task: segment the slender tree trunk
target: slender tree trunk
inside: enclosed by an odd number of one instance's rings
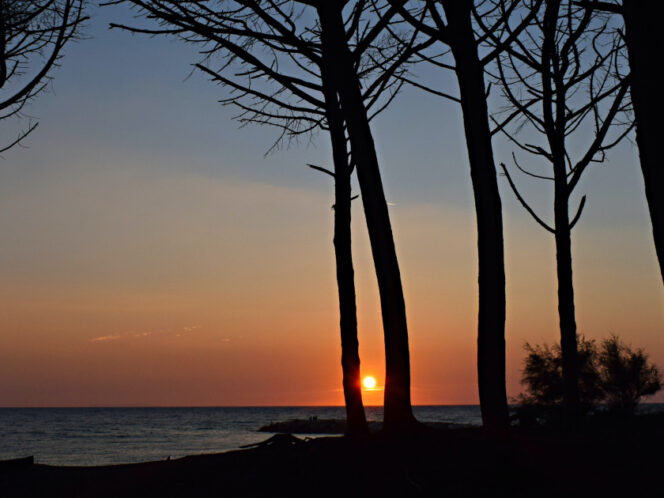
[[[359,347],[357,329],[356,299],[351,239],[351,169],[349,164],[342,116],[336,93],[326,87],[324,90],[327,109],[326,115],[330,133],[334,163],[335,182],[334,241],[339,303],[342,356],[341,359],[347,424],[346,434],[351,437],[363,437],[369,434],[362,398],[361,388]]]
[[[459,85],[465,132],[474,195],[478,233],[479,295],[477,364],[480,405],[484,427],[492,434],[505,434],[509,424],[505,372],[505,324],[506,306],[502,209],[492,148],[485,89],[483,68],[480,63],[471,23],[471,2],[455,0],[444,3],[450,34],[450,44],[455,59],[456,73]]]
[[[556,44],[556,36],[561,4],[560,0],[547,0],[543,21],[543,29],[541,73],[542,81],[544,126],[551,152],[554,182],[554,212],[557,278],[558,282],[558,305],[561,340],[563,387],[563,421],[568,430],[576,427],[579,415],[578,361],[571,247],[571,231],[569,219],[569,197],[568,172],[566,166],[565,126],[566,120],[566,90],[563,76],[557,63]]]
[[[558,284],[558,306],[560,326],[563,382],[563,422],[567,428],[575,428],[580,414],[580,404],[578,382],[577,328],[575,314],[571,244],[571,232],[568,211],[568,198],[566,178],[556,173],[556,184],[554,196],[554,210],[557,276]]]
[[[662,98],[660,66],[653,57],[653,48],[658,46],[661,35],[659,31],[661,20],[642,0],[623,0],[623,13],[626,30],[626,42],[631,73],[631,94],[636,124],[636,138],[644,180],[646,197],[650,213],[655,246],[663,282],[664,280],[664,165],[661,158],[660,146]]]
[[[318,11],[321,24],[324,63],[331,64],[337,90],[339,94],[344,117],[348,129],[353,157],[356,167],[379,289],[384,332],[386,370],[384,412],[384,430],[389,431],[402,430],[414,424],[410,394],[410,371],[408,337],[405,304],[397,256],[375,148],[360,88],[359,80],[347,45],[341,12],[342,2],[327,1],[318,3]]]

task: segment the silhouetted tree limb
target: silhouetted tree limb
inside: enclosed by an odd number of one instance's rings
[[[662,164],[660,148],[662,96],[660,81],[660,64],[656,63],[651,52],[661,41],[660,33],[661,23],[659,18],[649,6],[637,0],[616,0],[612,2],[580,0],[575,3],[588,8],[619,15],[625,25],[623,38],[626,46],[631,73],[630,82],[630,93],[634,111],[636,138],[645,190],[652,226],[652,231],[662,279],[664,282],[664,198],[661,194],[664,190],[664,168]]]
[[[50,74],[62,56],[63,47],[77,35],[78,30],[86,18],[83,11],[83,0],[0,0],[0,121],[20,115],[25,106],[45,88],[50,80]],[[35,122],[19,132],[17,137],[12,143],[1,145],[0,154],[17,145],[38,126]]]
[[[629,81],[622,64],[624,46],[618,33],[590,4],[581,6],[576,2],[568,0],[547,0],[544,11],[497,60],[497,80],[501,83],[504,99],[515,109],[510,111],[511,126],[503,126],[500,131],[513,143],[530,155],[543,159],[552,169],[552,176],[536,175],[523,169],[513,155],[517,168],[528,175],[554,181],[554,227],[547,225],[524,200],[504,164],[502,166],[509,183],[518,200],[536,221],[555,236],[558,285],[558,294],[564,386],[564,414],[568,425],[574,425],[579,413],[577,342],[571,254],[571,230],[579,220],[586,202],[583,195],[576,213],[570,221],[569,208],[570,197],[590,163],[604,161],[605,152],[627,135],[632,127],[628,95]],[[570,152],[569,137],[590,134],[592,138],[575,160]],[[542,137],[542,143],[534,144],[523,142],[521,132],[526,125]],[[514,125],[514,110],[519,111],[521,122]],[[488,37],[497,44],[493,34]]]
[[[535,219],[535,221],[548,231],[551,233],[555,233],[555,229],[551,227],[539,217],[536,213],[520,193],[515,185],[507,168],[504,163],[499,163],[507,180],[513,192],[526,211]]]
[[[386,46],[379,36],[393,14],[387,6],[378,17],[365,16],[365,2],[356,2],[353,9],[343,10],[346,2],[282,1],[184,2],[157,0],[126,0],[159,24],[153,28],[112,25],[136,32],[177,36],[186,42],[199,45],[203,59],[196,66],[230,90],[231,96],[221,102],[240,108],[239,120],[244,123],[272,124],[284,132],[277,142],[319,129],[327,129],[331,137],[335,169],[335,239],[340,305],[348,304],[341,318],[345,392],[361,402],[357,348],[354,287],[351,293],[352,265],[350,255],[350,205],[350,173],[356,165],[375,260],[383,313],[386,347],[385,428],[411,420],[407,330],[402,289],[386,204],[367,121],[391,102],[401,85],[398,76],[404,72],[410,46]],[[335,31],[337,17],[340,21],[340,35],[328,36],[331,26]],[[340,271],[344,260],[349,271]],[[346,92],[351,86],[360,93]],[[353,152],[350,162],[348,145]],[[333,39],[333,48],[326,40]]]

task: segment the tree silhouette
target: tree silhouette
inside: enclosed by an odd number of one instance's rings
[[[541,4],[540,0],[532,1],[525,15],[514,22],[514,15],[523,0],[493,2],[466,0],[452,0],[417,2],[390,0],[392,5],[399,8],[401,16],[432,42],[448,47],[455,62],[447,63],[444,58],[447,53],[420,54],[421,61],[445,69],[454,71],[459,87],[459,98],[422,85],[411,79],[406,80],[411,84],[437,95],[454,100],[461,104],[475,205],[478,239],[479,291],[477,369],[480,402],[483,424],[491,433],[504,433],[509,425],[505,377],[505,281],[502,209],[491,139],[492,135],[487,106],[487,90],[484,79],[484,70],[530,22]],[[487,36],[476,36],[474,20],[493,36],[497,43],[484,50],[480,50]]]
[[[630,414],[634,412],[642,397],[650,396],[662,389],[662,377],[656,365],[649,362],[647,354],[641,349],[633,350],[614,335],[601,342],[599,354],[600,374],[600,384],[608,409],[617,413]]]
[[[645,192],[650,214],[654,241],[662,278],[664,282],[664,199],[660,193],[664,190],[664,170],[661,166],[661,161],[658,146],[662,101],[661,91],[659,87],[660,67],[653,62],[650,52],[659,43],[658,30],[660,24],[658,17],[653,15],[651,10],[643,7],[643,3],[636,0],[618,0],[612,1],[580,0],[576,3],[585,7],[621,15],[624,23],[624,40],[627,50],[630,69],[630,92],[635,120],[636,138],[644,182]]]
[[[661,375],[657,367],[649,361],[647,354],[642,349],[633,350],[619,339],[615,334],[601,341],[599,348],[595,341],[579,336],[578,341],[579,391],[583,413],[588,413],[595,409],[599,403],[603,403],[610,412],[621,414],[633,414],[642,397],[651,396],[661,389]],[[559,411],[564,399],[563,392],[562,352],[559,344],[535,346],[525,344],[526,355],[521,383],[526,387],[526,392],[518,397],[520,417],[538,414],[545,419],[555,417],[550,422],[559,422]]]
[[[361,401],[352,260],[350,249],[350,175],[352,168],[347,152],[347,140],[358,176],[380,293],[384,327],[386,366],[385,406],[385,429],[390,430],[412,422],[407,326],[403,294],[393,238],[369,123],[370,119],[391,101],[401,83],[394,76],[400,72],[410,53],[408,46],[382,47],[380,61],[376,62],[367,54],[375,52],[375,45],[391,14],[371,19],[365,16],[367,2],[359,1],[345,12],[346,2],[250,1],[218,2],[215,6],[203,1],[192,2],[126,0],[140,8],[146,16],[158,20],[161,26],[142,28],[118,26],[136,32],[179,36],[183,41],[203,45],[204,60],[195,66],[234,92],[224,103],[239,106],[241,123],[274,124],[282,129],[281,139],[295,139],[318,128],[329,129],[336,171],[330,172],[319,166],[312,166],[335,177],[335,241],[341,316],[344,384],[350,426],[364,433],[366,426]]]
[[[571,231],[581,216],[586,197],[582,197],[576,214],[570,218],[569,211],[570,198],[587,168],[592,162],[603,162],[606,151],[619,142],[632,129],[631,118],[622,121],[618,118],[628,111],[628,80],[621,72],[621,43],[615,32],[607,23],[605,18],[589,7],[578,6],[572,1],[548,0],[543,13],[537,20],[498,61],[498,76],[504,95],[511,106],[510,111],[518,110],[523,120],[509,131],[503,128],[503,132],[522,151],[550,166],[553,175],[540,174],[522,166],[514,153],[514,163],[518,170],[528,176],[552,182],[554,187],[554,223],[551,227],[537,214],[517,188],[505,164],[501,166],[514,193],[523,206],[539,224],[554,235],[556,247],[556,264],[558,284],[558,307],[560,323],[564,402],[564,415],[567,424],[573,425],[580,412],[578,379],[577,336],[572,268]],[[542,137],[541,144],[526,142],[522,135],[516,136],[527,123],[531,132]],[[590,132],[592,140],[582,148],[577,143]],[[531,105],[534,97],[538,105]]]
[[[52,69],[57,66],[64,47],[68,41],[75,37],[80,26],[87,18],[83,13],[83,0],[0,0],[0,120],[21,116],[24,106],[47,87]],[[30,123],[26,129],[19,131],[17,138],[9,143],[0,144],[0,154],[18,144],[36,128],[39,123]]]
[[[559,424],[560,412],[563,402],[563,384],[562,355],[560,345],[556,344],[550,347],[546,344],[532,346],[527,342],[524,348],[527,354],[524,363],[521,382],[526,388],[526,392],[521,394],[517,399],[521,406],[519,410],[524,415],[530,411],[540,412],[546,418],[553,416]],[[579,387],[581,409],[583,413],[589,412],[602,397],[600,386],[600,375],[598,369],[598,355],[596,343],[581,336],[577,340],[578,353]]]

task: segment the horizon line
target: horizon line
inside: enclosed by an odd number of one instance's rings
[[[19,405],[0,405],[0,409],[48,409],[50,408],[55,409],[59,408],[64,409],[89,408],[172,408],[345,408],[343,404],[335,405],[56,405],[23,406]],[[472,407],[480,407],[479,403],[471,404],[462,403],[458,404],[450,403],[446,404],[442,403],[440,404],[413,404],[412,407],[433,407],[450,406],[459,407],[463,406]],[[383,405],[364,405],[365,408],[383,408]]]

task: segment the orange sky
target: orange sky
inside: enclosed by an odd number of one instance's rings
[[[227,178],[213,180],[194,175],[151,177],[148,167],[70,166],[38,177],[3,197],[0,226],[6,237],[0,293],[0,403],[4,406],[175,405],[308,405],[341,403],[336,296],[331,240],[330,194]],[[477,403],[474,357],[476,312],[475,259],[472,212],[434,204],[392,205],[391,209],[404,281],[411,337],[413,399],[416,404]],[[579,330],[596,339],[615,332],[648,351],[656,362],[664,363],[661,304],[664,297],[645,227],[633,227],[631,232],[580,226],[575,245],[584,248],[575,252]],[[552,239],[515,209],[506,222],[508,286],[508,378],[510,395],[517,394],[523,342],[554,341],[557,333]],[[362,371],[383,380],[382,342],[378,301],[359,204],[355,206],[354,222]],[[381,392],[366,392],[366,404],[381,404]]]
[[[107,30],[108,21],[130,21],[132,13],[111,8],[95,11],[83,39],[69,47],[50,89],[25,110],[41,122],[24,147],[10,150],[0,162],[0,406],[181,405],[325,405],[342,403],[337,301],[332,248],[332,190],[329,178],[305,167],[307,163],[330,165],[326,136],[318,135],[264,157],[277,132],[265,127],[238,128],[231,109],[216,105],[225,93],[197,73],[185,80],[197,55],[187,46]],[[477,403],[475,364],[477,274],[472,196],[459,109],[455,104],[407,90],[373,123],[402,271],[409,322],[414,400],[415,404]],[[573,235],[578,331],[594,339],[615,333],[646,352],[664,370],[664,292],[654,252],[635,147],[627,141],[609,155],[607,163],[590,167],[578,191],[589,196],[585,211]],[[503,178],[498,178],[504,203],[508,303],[507,346],[509,396],[518,394],[524,342],[553,342],[558,337],[553,239],[519,207]],[[353,209],[362,371],[383,381],[382,337],[378,300],[360,202]],[[544,184],[517,177],[525,195],[545,220],[551,220],[550,193]],[[496,159],[510,162],[513,147],[496,137]],[[2,137],[14,137],[21,123],[3,122]],[[366,392],[366,404],[381,404],[381,391]],[[455,92],[453,77],[440,83]]]

